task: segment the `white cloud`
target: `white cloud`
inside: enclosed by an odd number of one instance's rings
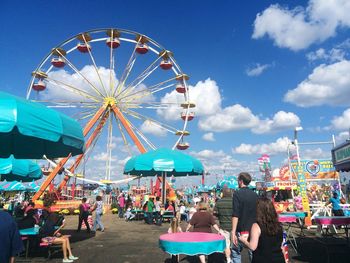
[[[249,108],[243,106],[239,104],[236,104],[225,108],[207,117],[201,118],[198,123],[199,128],[205,131],[225,132],[235,130],[249,129],[257,126],[259,122],[259,118],[254,115]]]
[[[221,158],[227,155],[221,150],[219,151],[215,151],[206,149],[198,152],[196,152],[192,151],[191,154],[192,155],[197,158],[201,160],[216,158]]]
[[[300,120],[298,116],[291,112],[278,111],[275,115],[274,115],[272,119],[268,119],[262,120],[260,121],[258,126],[253,128],[252,131],[255,133],[260,134],[277,132],[279,131],[291,129],[295,127],[300,126]]]
[[[239,104],[236,104],[222,108],[221,104],[222,100],[219,88],[214,80],[209,78],[204,81],[200,81],[194,86],[189,86],[190,94],[190,100],[195,102],[196,106],[193,110],[198,120],[198,127],[202,130],[210,133],[204,134],[203,139],[209,141],[213,141],[214,139],[212,132],[224,132],[237,130],[250,129],[255,133],[271,133],[292,128],[299,125],[300,121],[299,117],[293,113],[289,112],[280,111],[275,114],[272,119],[267,118],[262,120],[256,115],[252,113],[250,109]],[[178,120],[182,109],[175,105],[172,105],[165,109],[157,109],[157,113],[167,120]],[[162,103],[168,103],[175,102],[179,103],[183,102],[183,97],[173,90],[171,93],[167,93],[161,100]]]
[[[270,64],[266,64],[262,65],[258,63],[252,67],[247,68],[246,70],[246,74],[251,77],[259,76],[260,75],[271,66]]]
[[[203,140],[208,141],[215,141],[214,134],[211,132],[207,133],[205,133],[202,137]]]
[[[99,67],[98,70],[100,76],[103,84],[103,87],[93,65],[85,65],[80,71],[81,75],[77,73],[71,73],[63,69],[52,71],[48,74],[49,78],[60,82],[54,83],[52,81],[48,82],[46,90],[40,94],[46,99],[50,99],[74,101],[90,101],[90,99],[86,99],[85,95],[78,94],[72,91],[71,86],[89,94],[95,97],[95,96],[99,97],[98,92],[104,94],[107,92],[103,89],[109,90],[110,70],[103,67]],[[112,76],[115,84],[119,83],[113,71]],[[95,91],[87,81],[88,80],[98,91]],[[80,76],[83,75],[87,80]],[[63,85],[63,83],[67,85]]]
[[[196,116],[201,116],[213,114],[221,108],[221,97],[219,89],[216,82],[209,78],[204,81],[200,81],[194,86],[189,86],[190,100],[196,104],[195,113],[196,111]],[[171,93],[167,93],[161,100],[162,103],[172,103],[176,102],[179,105],[172,105],[165,109],[158,109],[157,113],[163,117],[168,120],[179,120],[182,109],[179,106],[180,103],[184,102],[184,96],[175,91],[174,89]]]
[[[234,172],[238,172],[242,171],[242,166],[247,171],[256,171],[258,168],[256,163],[250,163],[245,161],[241,161],[234,159],[231,155],[227,154],[222,150],[216,151],[206,149],[198,152],[193,151],[189,154],[199,159],[204,165],[206,171],[213,173],[218,172],[221,174],[225,171],[230,173]]]
[[[269,144],[254,144],[256,145],[248,144],[244,144],[244,143],[232,149],[233,153],[240,154],[248,155],[257,154],[267,154],[271,155],[282,154],[286,154],[287,152],[287,147],[290,142],[288,138],[286,137],[282,137],[284,138],[278,138],[276,141]]]
[[[330,150],[326,151],[320,148],[315,148],[317,149],[307,149],[303,150],[300,154],[302,159],[330,159],[331,157],[331,152]]]
[[[143,133],[146,133],[151,134],[156,136],[160,136],[162,137],[166,136],[167,132],[168,131],[153,122],[147,120],[143,122],[140,128]]]
[[[246,129],[251,129],[252,132],[257,134],[272,133],[290,129],[300,125],[300,120],[298,116],[293,113],[289,112],[280,111],[275,114],[272,119],[267,118],[262,120],[257,116],[252,113],[250,109],[239,104],[235,104],[235,105],[227,107],[220,111],[215,114],[199,119],[198,125],[201,130],[208,131],[223,132]]]
[[[331,122],[331,125],[333,129],[340,130],[348,130],[350,127],[350,108],[346,110],[345,110],[341,116],[334,117]]]
[[[108,156],[107,152],[101,152],[99,153],[98,153],[92,157],[93,160],[98,161],[107,161],[108,157]],[[111,158],[111,161],[115,161],[117,160],[113,155]]]
[[[286,101],[302,107],[318,106],[323,105],[339,106],[344,105],[342,106],[350,105],[350,61],[345,60],[329,65],[322,64],[313,70],[312,74],[309,75],[307,79],[302,82],[294,89],[289,91],[285,94],[284,99]]]
[[[346,52],[344,50],[336,48],[332,48],[331,50],[327,51],[325,49],[321,48],[313,52],[308,53],[306,56],[309,61],[323,60],[328,62],[328,61],[332,63],[339,61],[341,61],[345,59]]]
[[[299,6],[293,9],[288,9],[276,4],[269,7],[261,13],[257,14],[254,24],[254,32],[252,38],[257,39],[267,36],[273,40],[275,45],[279,47],[288,48],[295,51],[307,48],[314,43],[321,42],[335,35],[338,28],[345,28],[350,26],[350,18],[348,14],[350,13],[350,2],[347,0],[310,0],[306,8]]]
[[[340,132],[337,136],[335,136],[336,143],[339,144],[343,143],[350,138],[350,136],[349,131],[342,131],[344,132]]]

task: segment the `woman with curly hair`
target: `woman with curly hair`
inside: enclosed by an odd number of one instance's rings
[[[258,199],[257,204],[257,222],[253,224],[250,232],[249,241],[248,240],[248,236],[240,236],[239,240],[250,249],[253,251],[252,263],[268,262],[275,263],[285,263],[284,257],[282,252],[283,230],[281,225],[278,220],[278,216],[274,207],[271,201],[268,198],[264,197]]]

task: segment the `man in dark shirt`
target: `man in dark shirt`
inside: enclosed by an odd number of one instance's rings
[[[12,217],[7,212],[0,211],[0,263],[10,263],[14,262],[14,256],[19,253],[23,250],[23,243],[20,236],[16,223]]]
[[[233,206],[232,219],[232,242],[233,244],[231,252],[231,256],[233,263],[241,263],[241,252],[244,246],[237,240],[237,233],[241,235],[245,235],[250,232],[251,228],[253,224],[256,220],[256,203],[258,197],[256,193],[248,188],[248,186],[251,181],[251,177],[249,173],[241,172],[238,177],[239,190],[233,194],[233,201],[232,208]],[[250,261],[252,257],[251,250],[249,251]]]
[[[223,197],[219,200],[217,201],[214,209],[215,213],[218,218],[220,226],[222,230],[221,234],[225,237],[226,241],[226,245],[225,254],[227,263],[230,263],[231,261],[230,257],[231,253],[230,248],[230,234],[232,230],[232,199],[233,201],[232,194],[232,190],[226,187],[224,187],[222,191]]]

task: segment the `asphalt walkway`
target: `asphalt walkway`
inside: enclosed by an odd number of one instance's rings
[[[90,262],[98,263],[101,262],[105,263],[109,262],[122,263],[170,263],[171,259],[169,255],[161,250],[158,245],[159,236],[167,232],[169,224],[165,222],[162,226],[148,225],[141,221],[126,222],[122,219],[119,219],[117,215],[111,214],[107,214],[103,216],[103,222],[106,228],[105,232],[97,231],[97,234],[90,234],[83,230],[78,233],[76,232],[78,216],[67,216],[64,233],[72,235],[71,240],[71,244],[74,255],[79,257],[77,263]],[[337,263],[350,262],[350,250],[346,243],[344,238],[337,238],[333,237],[323,238],[316,238],[313,233],[307,232],[306,237],[297,239],[299,256],[289,247],[290,262],[300,262],[321,263],[325,262]],[[43,251],[30,250],[30,260],[24,260],[23,256],[17,260],[21,262],[62,262],[62,254],[61,249],[57,249],[57,253],[54,253],[51,259],[47,260]],[[208,263],[224,263],[225,261],[222,254],[215,254],[208,258]],[[197,257],[187,257],[183,255],[180,257],[181,263],[197,263]],[[247,253],[244,252],[242,262],[247,262]],[[184,230],[186,224],[182,224]]]

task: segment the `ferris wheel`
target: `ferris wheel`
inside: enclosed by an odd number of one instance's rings
[[[115,143],[114,139],[118,137],[121,144],[131,152],[135,147],[142,153],[148,150],[157,148],[157,144],[151,142],[169,135],[171,143],[167,146],[174,149],[185,150],[190,147],[186,137],[190,134],[187,128],[188,124],[194,117],[193,109],[196,105],[191,101],[187,82],[189,78],[181,69],[176,61],[172,52],[166,49],[149,37],[139,33],[122,29],[107,28],[83,32],[76,35],[55,46],[32,73],[32,78],[26,93],[27,99],[43,103],[50,107],[57,108],[77,119],[84,128],[83,132],[86,139],[86,154],[77,157],[70,170],[74,171],[85,158],[92,152],[94,147],[99,140],[106,144],[106,164],[105,179],[110,180],[112,167],[112,153]],[[178,116],[178,122],[171,118],[174,114]]]

